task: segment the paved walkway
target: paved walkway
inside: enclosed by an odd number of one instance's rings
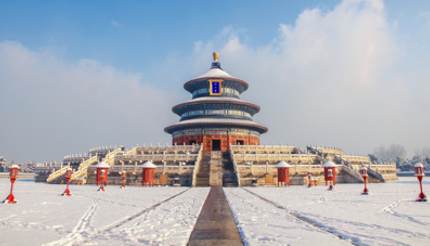
[[[242,245],[241,238],[234,221],[233,216],[222,187],[212,187],[204,204],[201,212],[191,234],[188,245],[192,246],[197,245],[197,246],[204,245],[230,245],[228,246]]]

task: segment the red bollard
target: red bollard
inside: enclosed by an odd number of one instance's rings
[[[330,161],[326,161],[323,165],[325,182],[327,186],[329,182],[331,185],[331,189],[329,188],[331,190],[336,183],[336,169],[337,165],[334,162]],[[329,172],[331,176],[329,179]]]
[[[153,161],[148,161],[144,163],[142,167],[143,167],[142,178],[142,185],[145,186],[151,186],[154,184],[154,180],[155,168],[158,167],[151,162]]]
[[[10,193],[6,199],[2,201],[4,202],[2,203],[9,203],[14,204],[18,201],[16,201],[14,196],[13,193],[14,184],[16,180],[18,173],[20,169],[21,168],[17,165],[15,164],[9,167],[10,182],[11,184],[10,190]]]
[[[108,173],[109,165],[106,163],[102,161],[103,162],[99,162],[96,167],[97,168],[96,173],[97,174],[96,178],[96,182],[99,187],[97,191],[105,191],[105,185],[107,185],[108,177]]]
[[[363,179],[364,187],[363,192],[360,194],[364,195],[368,195],[368,190],[367,186],[368,180],[368,172],[366,167],[364,166],[362,166],[359,171]]]
[[[69,188],[70,180],[73,172],[72,168],[68,167],[66,170],[65,174],[66,184],[66,188],[64,192],[63,191],[62,196],[71,196],[72,194]]]
[[[127,179],[127,172],[124,170],[120,171],[119,173],[121,176],[121,189],[124,190],[125,190],[126,183]]]
[[[277,186],[282,186],[289,185],[289,168],[292,166],[284,161],[280,161],[275,167],[277,168],[278,180],[277,184],[279,185]]]
[[[423,191],[422,182],[424,175],[424,165],[421,163],[417,163],[415,166],[415,170],[416,176],[419,182],[420,190],[420,192],[418,198],[417,197],[416,201],[421,202],[426,202],[427,200],[426,196]]]

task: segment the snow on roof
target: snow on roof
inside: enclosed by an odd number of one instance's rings
[[[195,119],[185,120],[178,122],[171,126],[178,126],[192,124],[197,124],[201,123],[208,124],[214,123],[212,124],[230,124],[243,125],[254,126],[260,128],[264,127],[263,126],[256,122],[249,120],[233,119],[229,119],[219,118],[221,119],[215,118],[197,118]]]
[[[16,164],[14,164],[10,166],[9,169],[11,169],[15,168],[20,169],[20,167]]]
[[[323,167],[336,167],[337,166],[334,162],[330,161],[326,161],[323,165]]]
[[[219,68],[212,68],[204,74],[195,78],[195,79],[202,78],[210,77],[221,78],[235,78],[223,70]]]
[[[420,162],[419,162],[415,164],[414,167],[419,168],[424,168],[424,165]]]
[[[230,102],[242,104],[245,104],[255,108],[259,111],[260,107],[257,105],[244,100],[232,97],[213,97],[207,96],[205,97],[201,97],[195,98],[179,104],[174,107],[175,108],[179,106],[182,106],[187,104],[201,102],[201,101],[214,102],[222,103],[225,102],[227,103]]]
[[[106,162],[102,161],[100,162],[95,166],[98,168],[109,168],[110,167]]]
[[[284,161],[281,161],[274,167],[279,168],[287,168],[291,167],[291,165]]]
[[[144,163],[142,167],[145,168],[154,168],[158,167],[151,162],[153,161],[148,161]]]

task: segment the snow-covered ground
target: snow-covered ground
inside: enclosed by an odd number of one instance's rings
[[[246,242],[252,245],[346,245],[430,245],[430,203],[421,203],[415,202],[418,192],[416,177],[405,177],[394,183],[376,184],[369,184],[370,195],[366,196],[360,195],[362,184],[338,184],[332,193],[322,186],[309,189],[303,186],[293,186],[286,188],[274,188],[264,187],[239,189],[231,188],[225,189],[227,197],[238,222],[240,230]],[[427,178],[424,185],[424,189],[428,196],[430,193],[430,182]]]
[[[244,239],[250,245],[374,245],[430,245],[430,202],[418,203],[414,201],[418,193],[418,187],[415,177],[406,177],[395,183],[377,184],[370,184],[370,196],[360,195],[362,184],[339,184],[331,193],[322,186],[309,189],[302,186],[293,186],[286,188],[265,187],[251,188],[225,188],[226,194]],[[193,228],[209,190],[208,188],[167,187],[127,187],[126,191],[120,190],[118,186],[108,186],[106,193],[96,192],[96,186],[71,186],[73,197],[63,197],[59,195],[64,189],[65,185],[49,185],[18,181],[15,193],[18,203],[14,205],[0,204],[0,245],[185,245]],[[5,179],[0,179],[0,196],[5,199],[9,190],[9,182]],[[426,180],[424,188],[430,196],[430,181]]]
[[[209,188],[163,187],[127,187],[124,192],[117,186],[107,186],[106,193],[96,192],[96,186],[71,186],[73,197],[63,197],[59,195],[64,189],[65,185],[51,185],[17,181],[15,195],[19,203],[13,205],[5,204],[0,204],[0,245],[141,245],[145,244],[158,245],[185,245],[194,226],[208,192]],[[9,182],[5,179],[0,179],[0,194],[2,198],[7,196],[9,189]]]

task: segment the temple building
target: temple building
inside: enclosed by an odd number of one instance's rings
[[[164,131],[172,135],[172,144],[167,146],[137,146],[127,149],[122,146],[114,147],[105,147],[92,149],[85,154],[65,156],[62,165],[52,172],[45,180],[49,183],[64,183],[64,174],[69,166],[75,169],[71,179],[72,183],[83,184],[92,184],[96,182],[95,174],[96,164],[102,161],[109,166],[109,184],[119,184],[125,172],[128,185],[143,185],[143,168],[149,161],[155,169],[155,185],[212,186],[276,185],[277,175],[277,163],[289,163],[289,184],[302,185],[310,182],[309,176],[313,177],[311,181],[316,184],[324,184],[323,163],[329,163],[336,166],[336,183],[349,183],[364,182],[358,170],[364,166],[368,169],[369,182],[384,182],[397,179],[395,163],[372,163],[368,156],[349,155],[339,148],[323,146],[307,146],[304,150],[297,146],[285,145],[261,145],[260,136],[269,130],[266,127],[254,121],[253,116],[261,110],[258,105],[240,99],[240,95],[248,89],[248,83],[227,73],[222,69],[218,53],[213,53],[213,61],[209,70],[204,74],[184,83],[185,90],[192,94],[192,99],[174,106],[171,110],[180,117],[179,121],[165,128]]]
[[[184,84],[184,88],[192,94],[192,99],[174,106],[171,111],[180,116],[180,121],[165,128],[166,132],[172,135],[174,144],[180,145],[184,144],[188,145],[197,144],[203,145],[204,151],[220,151],[225,152],[229,150],[230,145],[256,145],[260,144],[260,134],[267,132],[267,128],[252,120],[253,115],[259,112],[260,108],[258,105],[240,99],[240,95],[248,89],[248,82],[232,76],[223,70],[219,61],[219,57],[218,53],[214,52],[212,65],[208,72],[189,81]]]

